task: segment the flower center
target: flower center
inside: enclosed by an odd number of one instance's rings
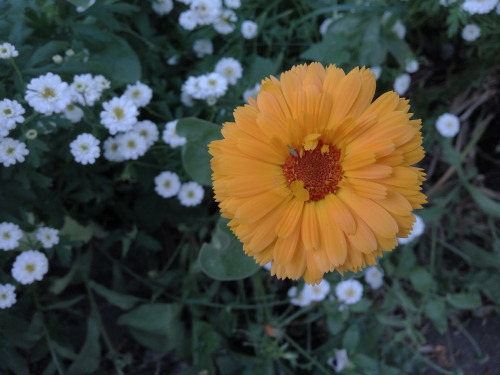
[[[0,300],[5,300],[7,299],[7,295],[6,293],[2,293],[1,295],[0,293]]]
[[[42,96],[45,99],[47,99],[51,98],[56,97],[55,91],[51,88],[47,87],[45,87],[43,91]]]
[[[35,265],[33,264],[26,264],[25,269],[27,271],[30,273],[34,272],[35,270]]]
[[[8,116],[12,114],[12,113],[11,109],[7,108],[5,108],[4,111],[3,111],[6,116]]]
[[[119,107],[115,107],[113,110],[113,111],[115,115],[116,119],[120,120],[124,118],[125,116],[123,109]]]
[[[9,232],[6,232],[2,233],[2,235],[3,239],[7,240],[11,238],[11,236]]]
[[[312,150],[310,144],[306,143],[299,153],[292,149],[290,150],[290,154],[282,166],[284,175],[289,186],[294,182],[298,181],[303,183],[303,188],[309,192],[309,201],[317,201],[323,199],[327,194],[334,193],[338,190],[338,185],[342,178],[342,169],[340,163],[340,150],[333,146],[323,144],[320,140]]]

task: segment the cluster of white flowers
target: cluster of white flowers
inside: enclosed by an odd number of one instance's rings
[[[18,56],[18,52],[15,47],[15,46],[7,42],[3,42],[5,43],[0,44],[0,59],[6,59]]]
[[[406,244],[412,241],[422,235],[425,229],[425,223],[421,217],[415,214],[415,219],[416,219],[413,225],[411,233],[409,234],[407,238],[398,238],[399,245],[400,244]]]
[[[236,59],[229,57],[224,57],[219,60],[215,66],[214,72],[209,73],[198,76],[191,76],[183,83],[181,90],[186,105],[190,105],[192,99],[206,100],[207,104],[211,105],[215,104],[217,99],[224,95],[227,91],[229,85],[235,85],[242,76],[243,71],[241,63]]]
[[[8,167],[17,163],[24,162],[25,158],[29,153],[25,143],[11,138],[0,138],[0,162],[3,166]]]
[[[459,118],[455,115],[450,113],[443,113],[436,121],[435,126],[439,133],[444,137],[451,138],[457,135],[460,130],[460,122]]]
[[[293,305],[300,306],[307,306],[315,302],[323,301],[330,292],[331,287],[329,282],[323,279],[321,282],[315,285],[305,284],[300,293],[295,285],[288,290],[288,295],[291,299],[290,301]]]
[[[108,88],[110,84],[108,80],[101,75],[95,76],[95,77],[90,74],[82,74],[73,76],[73,81],[70,85],[71,101],[73,103],[77,103],[84,106],[93,106],[97,100],[99,100],[104,90]]]
[[[32,283],[36,280],[40,281],[48,271],[48,260],[44,253],[36,250],[28,250],[19,254],[14,261],[12,268],[12,275],[15,280],[22,284],[28,284]]]
[[[5,251],[12,250],[18,247],[21,237],[22,239],[23,234],[19,226],[13,223],[7,222],[2,222],[0,225],[0,249]]]
[[[204,191],[202,186],[195,182],[181,183],[179,176],[175,173],[170,171],[164,171],[155,177],[154,181],[155,183],[155,190],[157,194],[164,198],[177,197],[179,201],[183,206],[190,207],[200,204],[204,196]]]

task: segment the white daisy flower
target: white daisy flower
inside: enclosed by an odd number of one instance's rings
[[[15,304],[17,300],[16,297],[15,288],[13,285],[9,284],[0,284],[0,309],[3,309],[8,308]]]
[[[190,9],[194,16],[198,25],[208,25],[214,22],[218,16],[221,10],[221,4],[220,0],[193,0],[190,5]]]
[[[365,281],[369,284],[372,289],[376,289],[380,288],[383,284],[383,279],[384,275],[382,271],[377,267],[373,266],[369,267],[365,270]]]
[[[307,293],[303,293],[304,288],[299,294],[297,288],[298,287],[294,286],[288,290],[287,294],[290,299],[290,303],[296,306],[300,306],[302,307],[310,305],[312,301],[311,302],[310,297]]]
[[[400,74],[402,75],[397,76],[394,82],[394,91],[400,95],[404,95],[410,87],[411,79],[410,75],[406,73]]]
[[[201,99],[203,98],[202,91],[200,85],[200,81],[199,77],[191,76],[184,82],[184,83],[181,89],[181,92],[186,94],[193,98],[197,99]]]
[[[102,92],[102,90],[96,81],[94,77],[90,74],[83,74],[81,75],[75,75],[71,84],[70,87],[72,97],[72,101],[80,104],[84,106],[93,106],[100,97]]]
[[[382,72],[382,68],[379,66],[373,66],[368,69],[375,75],[375,79],[378,80],[380,77]]]
[[[463,10],[464,10],[470,14],[484,14],[488,13],[494,9],[498,5],[498,0],[465,0],[462,5]]]
[[[110,88],[111,85],[110,81],[103,76],[102,75],[98,75],[94,77],[94,85],[99,89],[101,93],[105,90]]]
[[[342,302],[348,305],[357,303],[361,299],[363,292],[363,287],[361,283],[356,280],[352,279],[350,280],[346,280],[341,282],[336,285],[335,292],[338,299]]]
[[[153,0],[152,7],[153,10],[159,15],[164,15],[170,13],[173,8],[173,1],[171,0]]]
[[[258,26],[254,21],[248,20],[246,20],[242,22],[240,30],[242,34],[245,39],[252,39],[256,37],[258,33]]]
[[[118,139],[120,146],[120,152],[126,160],[135,160],[144,155],[148,149],[146,140],[135,131],[131,131],[126,133],[118,135]]]
[[[104,152],[104,156],[107,160],[115,162],[121,162],[125,160],[125,158],[122,154],[121,151],[119,135],[115,137],[110,137],[106,139],[103,145]]]
[[[94,164],[96,160],[100,155],[100,149],[99,147],[100,141],[91,134],[87,133],[82,133],[74,140],[70,144],[70,152],[74,157],[76,162],[86,165],[87,164]]]
[[[65,118],[72,122],[72,123],[76,123],[80,122],[84,115],[84,111],[73,103],[69,103],[66,107],[63,112]]]
[[[0,249],[6,251],[15,249],[19,246],[19,242],[23,235],[23,234],[19,226],[13,223],[7,222],[2,222],[0,225]]]
[[[123,96],[132,102],[136,106],[140,108],[146,106],[151,100],[153,92],[151,88],[144,84],[139,81],[132,85],[128,84]]]
[[[151,121],[147,120],[143,120],[138,122],[134,127],[134,131],[136,131],[139,135],[145,139],[148,148],[152,146],[159,138],[159,132],[157,126]]]
[[[479,38],[481,34],[481,30],[479,26],[475,24],[468,24],[463,28],[462,33],[462,38],[466,41],[472,42]]]
[[[12,269],[12,275],[15,280],[22,284],[31,284],[36,280],[40,281],[48,271],[48,259],[42,252],[35,250],[29,250],[19,254],[14,262]]]
[[[36,232],[36,236],[37,240],[41,242],[43,248],[50,248],[59,243],[59,232],[57,229],[46,227],[40,227]]]
[[[238,20],[236,14],[233,10],[227,9],[222,11],[213,23],[214,28],[219,34],[226,35],[234,31],[235,27],[234,23]]]
[[[226,93],[228,86],[228,82],[221,74],[214,72],[199,76],[199,82],[200,88],[205,98],[209,97],[213,97],[218,98],[222,96]]]
[[[169,171],[165,171],[156,176],[154,180],[155,184],[155,190],[157,194],[164,198],[169,198],[177,195],[181,187],[181,183],[179,178],[177,174]]]
[[[414,73],[418,71],[419,69],[419,65],[418,61],[414,59],[409,59],[411,60],[407,60],[405,67],[405,71],[408,73]]]
[[[29,150],[27,148],[25,143],[16,140],[11,138],[4,138],[0,140],[0,162],[6,167],[13,165],[19,162],[25,162],[25,156],[29,154]]]
[[[444,137],[451,138],[457,135],[460,130],[460,122],[459,118],[455,115],[450,113],[443,113],[436,121],[435,126],[439,133]]]
[[[230,85],[234,85],[242,76],[243,69],[240,62],[233,58],[229,57],[227,58],[223,58],[218,61],[215,67],[215,72],[220,74],[227,80]]]
[[[213,44],[211,40],[207,39],[198,39],[194,41],[193,46],[193,50],[198,58],[200,58],[206,55],[211,55],[213,52]]]
[[[179,16],[179,23],[184,29],[189,30],[194,30],[198,24],[195,15],[191,10],[189,10],[182,12]]]
[[[177,197],[182,205],[187,207],[191,207],[200,204],[203,199],[204,195],[204,191],[202,186],[195,182],[188,182],[182,184],[178,193]]]
[[[8,99],[4,99],[0,101],[0,137],[6,137],[10,131],[15,128],[17,123],[22,123],[24,120],[24,115],[25,111],[23,107],[17,101]]]
[[[413,224],[412,230],[408,236],[407,238],[398,238],[399,245],[400,244],[406,244],[412,241],[423,234],[425,229],[425,224],[422,218],[418,215],[414,214],[416,220]]]
[[[327,295],[329,294],[331,287],[329,282],[323,279],[321,282],[315,285],[306,284],[302,292],[306,294],[310,301],[320,301],[324,300]]]
[[[123,97],[116,97],[107,102],[103,103],[104,110],[100,113],[101,122],[109,131],[112,136],[118,132],[125,132],[131,130],[133,126],[137,122],[138,110],[136,106],[128,99],[122,96]]]
[[[335,349],[335,357],[331,357],[327,359],[327,364],[331,366],[335,371],[335,372],[339,373],[344,369],[345,369],[349,362],[348,354],[346,349],[341,349],[339,350]]]
[[[242,97],[245,102],[248,102],[249,98],[257,99],[256,98],[257,96],[260,91],[260,85],[258,82],[256,85],[250,88],[245,90]]]
[[[0,44],[0,59],[6,59],[18,56],[18,52],[15,47],[15,46],[7,42],[3,42],[5,43]]]
[[[166,124],[165,130],[163,131],[162,138],[164,142],[168,144],[172,147],[174,148],[179,147],[185,144],[187,140],[183,137],[179,136],[176,132],[176,128],[178,121],[179,120],[175,120],[167,123]]]
[[[241,5],[241,1],[239,0],[224,0],[224,3],[227,8],[238,9]]]
[[[25,99],[34,110],[45,115],[49,115],[62,112],[71,101],[72,98],[70,90],[67,83],[61,80],[60,76],[49,72],[50,73],[32,79],[27,86],[27,90],[25,95]]]

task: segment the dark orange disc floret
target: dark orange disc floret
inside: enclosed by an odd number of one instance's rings
[[[298,180],[304,182],[304,187],[309,193],[309,201],[317,201],[323,199],[327,194],[334,193],[338,190],[338,185],[342,178],[343,171],[340,162],[340,150],[331,145],[325,148],[320,142],[314,150],[302,150],[300,154],[295,152],[290,154],[282,166],[284,175],[289,186],[293,182]]]

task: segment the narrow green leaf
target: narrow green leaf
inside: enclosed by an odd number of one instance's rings
[[[101,348],[100,349],[99,334],[99,327],[96,319],[91,314],[87,321],[87,335],[85,341],[81,350],[78,354],[75,360],[68,369],[68,375],[83,375],[92,373],[99,368]]]
[[[352,324],[346,331],[343,337],[343,341],[342,342],[343,348],[347,349],[349,351],[355,351],[359,343],[360,337],[360,331],[358,325],[357,325]]]
[[[447,321],[445,304],[442,300],[438,299],[434,299],[427,302],[424,306],[424,314],[431,320],[438,331],[442,334],[446,332],[447,328]]]
[[[90,281],[90,285],[95,292],[105,299],[111,304],[120,308],[124,310],[129,310],[142,301],[141,299],[131,295],[122,294],[100,285],[93,281]]]

